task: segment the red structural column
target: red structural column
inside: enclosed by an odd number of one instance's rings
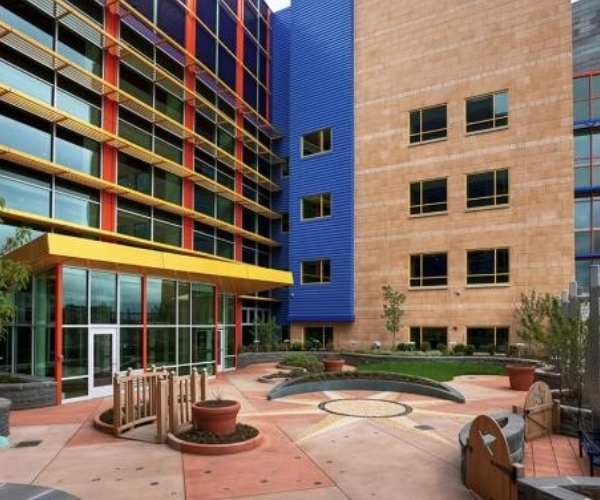
[[[267,45],[266,43],[267,54],[266,84],[267,93],[266,94],[266,113],[265,118],[270,121],[271,119],[271,97],[270,93],[271,87],[271,58],[270,60],[271,52],[271,38],[272,34],[271,25],[272,18],[271,16],[271,12],[269,9],[267,17]]]
[[[237,125],[243,129],[244,125],[244,111],[243,107],[244,93],[244,39],[245,35],[244,22],[244,4],[245,0],[238,0],[238,12],[236,54],[237,58],[236,65],[236,93],[237,97],[236,114]],[[235,330],[236,362],[237,365],[237,351],[243,340],[242,319],[242,299],[236,295],[235,306]],[[238,133],[236,141],[236,157],[239,161],[243,161],[244,151],[243,135]],[[243,258],[243,240],[241,236],[236,236],[235,247],[235,254],[236,260],[241,261]],[[243,194],[243,177],[242,172],[238,169],[236,173],[236,189],[238,193]],[[236,209],[236,225],[240,228],[243,224],[243,208],[241,204],[237,204]]]
[[[109,231],[116,231],[116,195],[108,192],[102,192],[102,229]],[[102,175],[105,180],[116,183],[117,175],[117,150],[113,147],[103,144]],[[119,61],[117,47],[109,47],[104,56],[104,78],[107,82],[118,86],[118,79]],[[109,95],[104,98],[103,107],[103,128],[112,133],[117,133],[118,105],[113,96]],[[110,4],[106,11],[106,30],[112,37],[119,38],[119,18],[118,11],[118,0]]]
[[[195,126],[195,101],[194,96],[196,83],[194,58],[196,51],[196,24],[197,22],[195,17],[197,0],[187,0],[186,26],[185,43],[186,54],[185,61],[185,85],[189,92],[186,92],[184,107],[184,125],[189,129],[194,130]],[[188,217],[184,217],[183,230],[183,247],[190,249],[194,249],[193,235],[194,221]],[[194,209],[194,182],[188,179],[183,179],[183,206],[189,209]],[[194,170],[195,166],[194,153],[194,143],[187,139],[184,144],[184,167]]]
[[[63,350],[64,341],[63,338],[63,268],[62,264],[56,265],[55,294],[55,375],[57,383],[56,401],[59,406],[62,402],[62,386],[63,364],[64,359]]]
[[[143,323],[142,332],[142,367],[145,372],[148,368],[148,325],[147,312],[148,314],[147,300],[148,296],[147,291],[147,278],[145,275],[142,279],[142,325]]]

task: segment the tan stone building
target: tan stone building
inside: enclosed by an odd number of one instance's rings
[[[381,315],[381,285],[388,283],[407,294],[403,326],[396,341],[474,344],[479,350],[494,342],[500,349],[516,341],[514,308],[522,293],[532,291],[557,293],[567,288],[574,275],[573,219],[571,2],[564,0],[539,2],[467,0],[427,0],[416,2],[356,1],[356,159],[355,163],[356,271],[356,322],[337,329],[339,343],[389,342]]]

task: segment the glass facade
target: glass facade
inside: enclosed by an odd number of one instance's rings
[[[589,289],[589,266],[597,264],[600,257],[600,131],[597,124],[600,117],[600,73],[596,71],[589,74],[575,78],[573,85],[574,100],[573,104],[574,122],[574,173],[575,195],[575,243],[576,279],[579,286],[580,293],[587,293]]]

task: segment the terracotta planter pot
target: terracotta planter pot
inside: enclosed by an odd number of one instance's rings
[[[211,400],[195,403],[192,407],[192,420],[194,427],[200,430],[210,432],[219,435],[226,435],[234,433],[236,429],[237,415],[241,406],[239,402],[231,400]]]
[[[507,365],[510,386],[512,390],[527,391],[534,382],[536,365]]]
[[[342,371],[343,367],[345,363],[345,360],[340,358],[341,359],[323,359],[324,369],[324,371],[329,372],[338,371]]]

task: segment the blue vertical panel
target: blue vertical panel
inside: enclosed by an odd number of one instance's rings
[[[157,23],[159,28],[161,29],[181,45],[185,46],[185,24],[186,13],[183,5],[177,0],[162,0],[157,3]]]
[[[148,19],[149,21],[154,22],[154,0],[130,0],[130,5],[136,9]]]
[[[289,28],[291,17],[291,8],[273,14],[272,18],[272,99],[271,103],[272,115],[272,121],[276,129],[281,132],[283,138],[275,142],[275,152],[284,158],[289,155],[289,106],[290,78],[289,57]],[[278,269],[289,269],[288,234],[282,234],[280,230],[280,224],[274,223],[273,238],[282,245],[272,250],[273,257],[272,262],[274,267]],[[277,175],[274,180],[282,187],[281,191],[273,194],[273,209],[281,213],[287,213],[289,204],[288,199],[288,178],[283,178]],[[280,324],[287,325],[289,288],[278,289],[273,292],[273,297],[281,301],[277,305],[276,310],[277,318]]]
[[[354,3],[344,0],[324,2],[317,0],[293,0],[291,8],[290,47],[290,125],[289,129],[291,177],[289,182],[290,228],[289,242],[290,262],[289,266],[294,275],[289,308],[289,321],[294,322],[317,321],[350,322],[355,320],[354,235]],[[302,134],[331,127],[334,146],[331,152],[302,159],[300,148]],[[302,197],[331,192],[332,212],[329,218],[302,221],[300,211]],[[325,284],[301,285],[301,265],[302,261],[328,259],[331,263],[332,282]]]

